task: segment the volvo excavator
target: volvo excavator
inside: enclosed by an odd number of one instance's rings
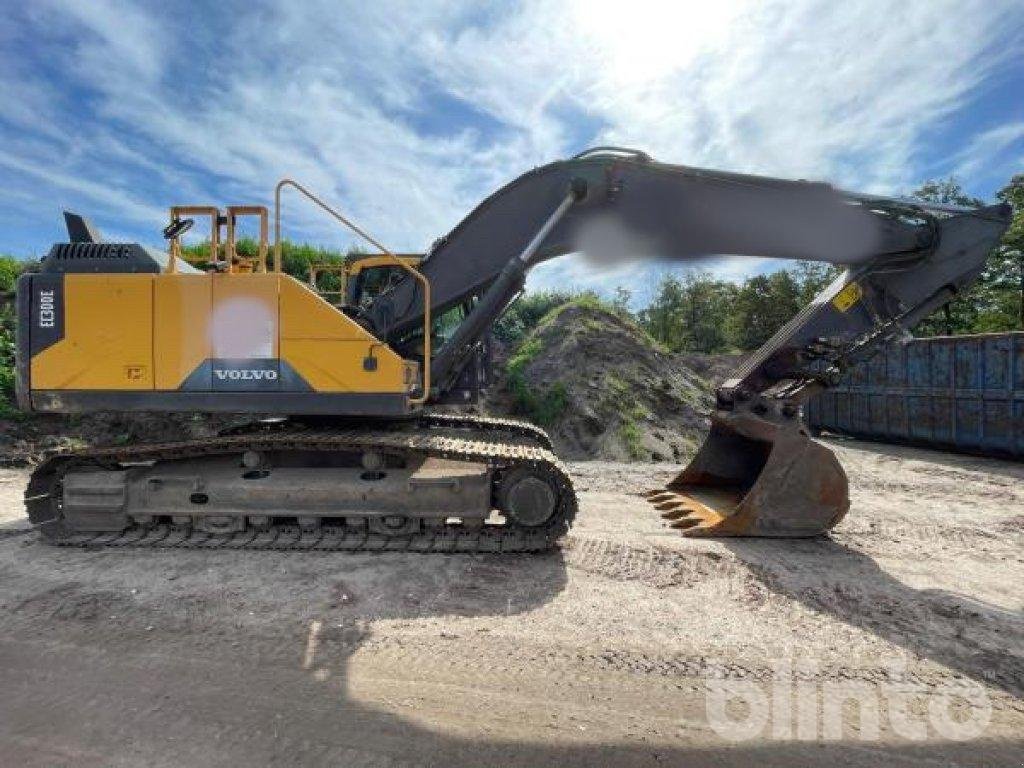
[[[845,370],[962,293],[976,279],[1010,220],[1008,205],[965,209],[838,190],[827,184],[783,180],[661,163],[635,150],[601,147],[529,171],[488,197],[425,253],[397,256],[301,184],[285,179],[275,189],[271,248],[269,210],[260,206],[171,208],[166,252],[131,243],[106,243],[85,219],[66,213],[70,242],[54,245],[37,272],[21,276],[17,286],[17,392],[21,408],[35,412],[180,411],[246,414],[249,420],[210,438],[54,452],[36,467],[26,491],[27,513],[46,541],[61,545],[170,546],[441,552],[548,550],[570,528],[577,506],[573,486],[543,430],[527,423],[439,412],[431,406],[472,402],[488,382],[487,341],[494,321],[519,296],[532,266],[569,253],[689,262],[718,255],[810,260],[840,265],[841,275],[718,387],[709,437],[679,477],[647,497],[672,526],[687,535],[801,537],[827,533],[850,507],[846,477],[832,450],[810,437],[800,418],[805,400],[839,381]],[[285,191],[302,196],[381,251],[361,274],[387,278],[349,282],[343,299],[333,304],[281,269],[281,201]],[[180,238],[199,216],[210,218],[209,262],[196,266],[183,260]],[[258,216],[261,244],[256,256],[241,256],[236,241],[238,220]]]

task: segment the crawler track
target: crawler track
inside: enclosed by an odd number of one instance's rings
[[[576,512],[576,497],[567,473],[550,450],[538,444],[540,429],[517,422],[468,416],[427,415],[418,420],[375,429],[337,429],[281,423],[266,425],[258,422],[234,428],[214,438],[128,447],[109,447],[51,455],[40,464],[30,478],[25,497],[29,518],[41,531],[44,540],[55,545],[170,548],[205,548],[341,551],[472,552],[534,552],[549,549],[568,531]],[[547,479],[557,493],[556,511],[546,523],[532,528],[510,522],[488,523],[475,529],[454,523],[405,535],[387,535],[328,522],[315,531],[305,531],[294,525],[276,525],[229,534],[212,534],[166,523],[107,532],[69,531],[61,511],[62,478],[70,471],[87,467],[112,468],[125,464],[238,454],[244,451],[384,451],[484,463],[492,469],[497,492],[503,477],[513,470],[524,467]],[[473,439],[467,431],[508,433],[511,441]]]
[[[407,422],[392,422],[398,426],[458,430],[469,430],[475,435],[489,433],[504,442],[504,438],[512,438],[517,442],[526,440],[550,451],[552,447],[549,435],[541,428],[526,421],[468,414],[446,413],[426,413],[415,417]],[[328,428],[333,424],[347,421],[326,417],[318,417],[311,419],[248,421],[228,427],[220,432],[219,436],[230,436],[272,431],[292,427],[297,423],[316,428]]]

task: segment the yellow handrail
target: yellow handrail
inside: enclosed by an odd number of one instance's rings
[[[170,219],[173,224],[183,216],[198,215],[206,215],[211,217],[210,256],[211,263],[218,262],[220,223],[221,214],[218,208],[213,206],[175,206],[170,208]],[[181,257],[180,235],[176,235],[171,241],[167,272],[173,274],[177,272],[177,261]]]
[[[347,264],[310,264],[310,273],[309,284],[312,289],[322,296],[334,295],[343,296],[346,290],[347,278],[346,272],[347,268]],[[336,290],[320,290],[317,284],[317,276],[322,273],[338,273],[342,275],[341,287]]]
[[[428,280],[420,272],[401,260],[391,251],[355,224],[325,203],[321,199],[294,180],[283,178],[275,188],[275,218],[274,271],[281,272],[281,190],[288,185],[298,191],[338,221],[361,237],[391,259],[393,263],[410,273],[421,285],[423,290],[424,314],[422,397],[409,399],[410,404],[421,405],[426,403],[430,395],[431,338],[430,286]]]
[[[251,205],[237,205],[227,207],[226,212],[227,236],[227,250],[226,257],[230,269],[232,269],[237,255],[236,250],[236,225],[238,216],[258,216],[260,221],[258,259],[258,271],[266,273],[266,259],[268,248],[268,212],[265,206]]]

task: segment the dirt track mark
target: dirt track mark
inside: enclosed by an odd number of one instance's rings
[[[692,586],[710,578],[741,578],[750,572],[731,555],[706,551],[693,551],[681,552],[650,546],[640,546],[603,539],[591,538],[570,534],[563,548],[566,564],[585,572],[620,581],[639,581],[654,587]]]

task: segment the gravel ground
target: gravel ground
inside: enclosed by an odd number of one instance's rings
[[[571,465],[582,504],[577,525],[561,550],[544,556],[474,556],[172,551],[62,550],[40,545],[25,529],[20,501],[26,470],[0,470],[0,759],[0,764],[21,766],[494,765],[856,765],[901,764],[1020,765],[1024,740],[1024,465],[849,441],[835,444],[852,480],[853,509],[832,537],[812,541],[686,540],[666,528],[637,493],[671,477],[674,466],[588,462]]]

